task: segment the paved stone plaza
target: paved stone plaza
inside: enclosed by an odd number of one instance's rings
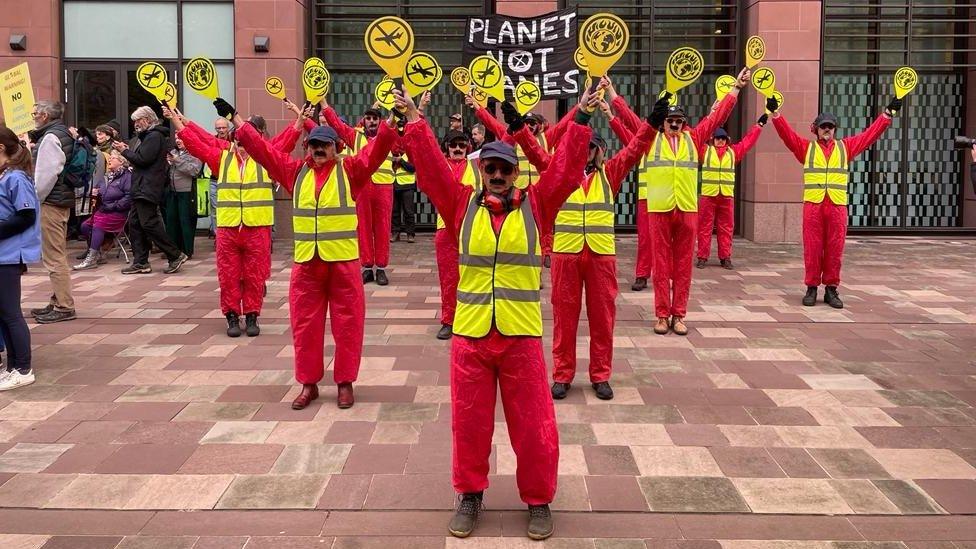
[[[613,383],[617,398],[608,403],[596,400],[586,380],[586,323],[580,327],[581,370],[568,398],[556,404],[561,443],[555,538],[540,545],[564,548],[959,549],[976,547],[976,302],[976,240],[850,238],[841,293],[846,309],[804,308],[800,246],[736,243],[734,273],[712,265],[694,272],[688,338],[651,334],[651,292],[630,292],[635,238],[620,239],[618,315]],[[368,286],[365,354],[352,410],[334,407],[335,387],[327,385],[322,398],[303,412],[289,409],[295,393],[287,302],[290,242],[278,241],[259,338],[228,339],[219,310],[211,241],[199,238],[197,255],[180,274],[165,276],[158,258],[151,276],[124,277],[118,261],[74,276],[78,321],[32,327],[36,384],[0,396],[0,548],[339,548],[536,547],[524,535],[525,513],[514,486],[514,460],[499,405],[486,513],[473,539],[450,539],[445,528],[455,500],[450,478],[449,342],[437,341],[439,301],[431,235],[421,235],[416,244],[395,243],[390,287]],[[24,308],[45,304],[50,287],[46,276],[36,268],[25,277]],[[552,311],[544,299],[548,350]]]

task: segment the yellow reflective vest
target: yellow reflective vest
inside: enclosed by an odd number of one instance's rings
[[[242,224],[251,227],[272,226],[274,222],[274,207],[273,182],[266,170],[249,157],[245,162],[242,174],[235,151],[236,147],[222,151],[220,161],[220,175],[217,182],[216,205],[216,227],[238,227]]]
[[[477,164],[477,160],[473,159],[468,159],[460,181],[464,185],[474,188],[477,193],[481,188],[481,174]],[[437,214],[436,219],[436,230],[443,229],[447,226],[440,214]]]
[[[690,132],[685,131],[679,139],[678,151],[673,151],[663,132],[657,134],[651,148],[650,158],[646,163],[648,175],[647,188],[647,207],[649,212],[668,212],[676,209],[687,212],[697,212],[698,153]]]
[[[735,153],[731,147],[727,147],[724,155],[720,158],[717,151],[713,146],[709,145],[706,150],[701,169],[702,184],[700,193],[705,196],[715,196],[720,195],[730,197],[734,196],[735,176]]]
[[[578,253],[582,251],[584,243],[595,253],[602,255],[615,255],[614,226],[614,197],[604,171],[600,169],[592,174],[588,191],[584,191],[582,185],[572,193],[560,209],[555,220],[553,251],[557,253]]]
[[[529,200],[524,200],[518,209],[507,214],[496,237],[488,209],[480,205],[478,192],[471,195],[459,236],[459,281],[457,293],[457,306],[453,328],[456,335],[479,338],[488,334],[493,323],[501,334],[508,336],[542,336],[542,323],[540,295],[541,269],[541,251],[538,231]]]
[[[516,154],[518,161],[519,175],[516,179],[515,184],[516,188],[524,189],[536,183],[539,178],[539,173],[535,166],[531,164],[520,145],[516,145]],[[544,132],[540,131],[540,133],[535,137],[540,146],[548,152],[548,147]]]
[[[803,198],[804,202],[821,203],[824,199],[825,195],[829,195],[831,202],[837,205],[848,205],[847,191],[849,176],[848,152],[842,140],[835,140],[834,145],[829,158],[825,157],[823,150],[816,142],[811,142],[808,146],[804,168],[804,189]]]
[[[401,168],[393,169],[394,183],[396,187],[403,187],[415,185],[416,181],[416,176],[415,172],[408,172]],[[403,161],[410,162],[406,154],[401,154],[401,160]]]
[[[393,184],[395,179],[393,168],[393,156],[391,151],[387,156],[379,167],[373,174],[371,178],[374,184]],[[354,155],[364,148],[369,142],[368,138],[364,134],[361,129],[356,129],[357,135],[352,148],[352,154]]]
[[[356,207],[341,158],[337,163],[316,197],[315,171],[304,165],[298,175],[293,192],[294,261],[300,263],[308,262],[316,256],[327,262],[337,262],[358,259],[359,255],[357,232],[358,222]]]

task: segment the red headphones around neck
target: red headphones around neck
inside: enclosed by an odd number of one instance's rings
[[[480,204],[488,209],[492,214],[501,214],[510,212],[520,207],[524,199],[524,192],[523,190],[513,186],[505,196],[499,196],[485,189],[481,190],[481,195],[479,200]]]

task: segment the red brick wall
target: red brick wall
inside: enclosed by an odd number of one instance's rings
[[[0,31],[0,73],[26,61],[29,65],[35,100],[58,98],[63,101],[59,76],[60,72],[60,9],[58,0],[2,0],[1,4]],[[10,34],[27,34],[27,51],[12,51],[9,46]]]

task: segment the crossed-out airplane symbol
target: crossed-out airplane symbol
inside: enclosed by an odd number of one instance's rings
[[[436,67],[432,65],[427,67],[422,66],[418,60],[411,67],[413,74],[418,74],[426,78],[431,78],[435,76]]]
[[[381,25],[377,25],[377,29],[382,35],[382,36],[374,38],[374,41],[379,41],[385,43],[399,52],[403,51],[397,42],[403,35],[402,29],[397,29],[395,33],[390,33],[386,32]]]
[[[158,66],[152,66],[153,72],[143,75],[143,79],[146,85],[148,86],[154,81],[161,76],[161,68]]]
[[[519,94],[520,98],[528,99],[530,101],[536,98],[538,94],[535,91],[523,89]]]
[[[772,76],[771,72],[766,71],[761,74],[757,79],[756,84],[757,87],[763,87],[766,83]]]
[[[273,92],[277,92],[281,89],[281,85],[280,81],[276,80],[272,80],[272,81],[268,83],[268,89]]]
[[[482,82],[486,81],[486,77],[490,76],[494,76],[495,72],[495,65],[486,63],[486,69],[478,72],[479,78]]]
[[[719,88],[724,91],[728,91],[731,90],[733,84],[731,82],[725,81],[724,80],[719,82]]]

